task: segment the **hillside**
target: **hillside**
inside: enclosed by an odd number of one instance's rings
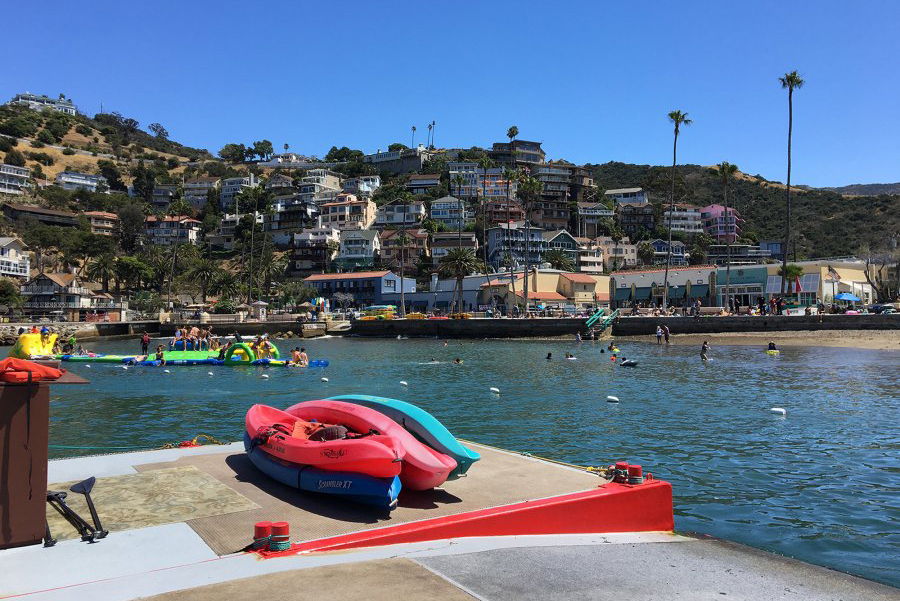
[[[900,195],[900,182],[896,183],[880,184],[855,184],[838,187],[832,187],[820,188],[823,190],[833,191],[846,196],[867,196],[890,195]]]
[[[887,237],[900,231],[900,196],[884,195],[847,198],[836,192],[818,189],[796,190],[792,192],[797,257],[843,256],[862,252],[867,246],[878,247],[884,244]],[[738,175],[732,183],[730,196],[733,204],[745,220],[744,233],[748,239],[782,240],[784,234],[785,189],[783,184],[767,181],[760,176]],[[645,165],[633,165],[613,162],[592,166],[596,185],[603,189],[641,186],[650,191],[651,201],[657,203],[669,201],[671,168]],[[723,202],[722,184],[716,170],[698,165],[683,165],[678,167],[678,178],[676,184],[676,201],[701,206]]]

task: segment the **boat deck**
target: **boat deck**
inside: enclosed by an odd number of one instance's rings
[[[109,537],[91,545],[75,539],[71,527],[49,513],[50,526],[60,541],[53,549],[34,546],[0,551],[0,597],[22,595],[30,599],[255,599],[264,590],[290,591],[291,599],[319,599],[327,592],[343,599],[606,599],[713,598],[750,599],[899,599],[898,590],[821,568],[724,542],[679,536],[670,532],[628,532],[617,521],[641,495],[665,495],[671,520],[670,488],[659,480],[631,494],[589,472],[479,445],[471,446],[483,455],[466,476],[431,492],[402,492],[397,510],[389,512],[301,492],[273,482],[253,468],[239,444],[166,450],[50,461],[50,490],[67,490],[67,484],[93,475],[99,478],[92,495]],[[254,554],[236,553],[250,542],[255,521],[289,521],[292,541],[307,545],[306,552],[262,560]],[[617,503],[600,520],[609,520],[612,530],[598,533],[594,509],[600,494]],[[425,525],[446,520],[453,523],[452,536],[439,527],[422,535]],[[87,516],[79,495],[69,494],[72,507]],[[379,534],[399,530],[408,538],[378,538]],[[556,512],[534,513],[554,502]],[[571,505],[559,505],[559,499],[575,499]]]

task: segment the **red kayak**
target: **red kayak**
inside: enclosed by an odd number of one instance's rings
[[[248,434],[258,447],[270,455],[295,464],[308,465],[331,471],[354,472],[379,477],[391,477],[400,474],[403,449],[392,436],[370,433],[371,428],[361,422],[355,422],[359,427],[334,420],[319,420],[314,422],[272,407],[256,404],[247,413],[245,422]]]
[[[426,490],[443,484],[449,475],[457,466],[456,460],[435,450],[419,441],[408,431],[389,417],[368,407],[340,401],[326,400],[316,400],[300,403],[288,408],[286,412],[303,420],[340,424],[359,432],[364,432],[374,430],[396,440],[403,461],[400,473],[400,479],[404,488],[412,490]]]

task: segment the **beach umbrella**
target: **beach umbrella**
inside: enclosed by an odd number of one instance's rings
[[[858,302],[862,300],[860,298],[850,293],[839,293],[833,298],[836,300],[847,301]]]

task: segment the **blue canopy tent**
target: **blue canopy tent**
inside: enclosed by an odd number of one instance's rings
[[[860,302],[861,300],[860,298],[850,293],[842,293],[835,295],[834,299],[842,301]]]

